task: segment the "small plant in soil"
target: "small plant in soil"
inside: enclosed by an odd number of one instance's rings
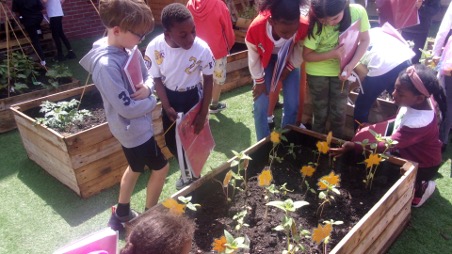
[[[190,195],[189,197],[179,196],[177,202],[174,198],[169,198],[162,202],[162,205],[167,208],[168,208],[170,213],[177,215],[181,215],[185,213],[185,209],[187,208],[193,211],[197,211],[197,207],[201,206],[199,205],[201,204],[195,204],[191,203],[192,198]]]
[[[246,249],[249,249],[249,240],[248,240],[244,237],[238,237],[236,238],[226,230],[224,230],[224,235],[217,239],[214,239],[214,241],[212,244],[212,250],[220,254],[229,254],[238,253],[238,251]]]
[[[335,200],[333,193],[339,195],[340,195],[340,191],[335,187],[340,187],[340,176],[336,175],[334,171],[332,171],[329,175],[321,177],[318,182],[317,184],[319,188],[318,188],[320,191],[318,196],[321,201],[322,201],[319,206],[317,210],[318,213],[320,218],[322,215],[323,209],[326,204],[331,204],[331,202]],[[319,214],[319,210],[320,208],[320,212]]]
[[[361,142],[355,142],[361,145],[363,149],[363,156],[368,158],[363,161],[366,165],[366,175],[363,181],[365,184],[367,189],[371,190],[373,180],[380,162],[385,160],[388,158],[385,154],[389,149],[395,146],[399,142],[393,140],[389,137],[382,136],[382,135],[374,131],[369,129],[369,132],[375,137],[376,143],[370,143],[368,139],[365,139]],[[384,142],[385,148],[383,152],[379,153],[377,152],[378,142]],[[368,156],[365,154],[368,153]]]
[[[288,199],[284,201],[272,201],[266,204],[268,206],[272,206],[280,209],[284,211],[285,215],[282,220],[280,224],[273,229],[276,231],[283,231],[286,236],[287,245],[287,249],[282,252],[284,253],[296,253],[301,250],[305,250],[303,246],[300,242],[301,236],[298,230],[297,231],[297,226],[294,219],[289,214],[294,212],[298,209],[309,204],[308,202],[304,201],[293,201],[292,199]]]
[[[312,240],[315,244],[319,245],[323,243],[323,253],[327,253],[327,244],[330,242],[331,238],[331,233],[333,230],[333,225],[340,225],[344,223],[341,221],[327,220],[329,221],[324,221],[325,227],[320,224],[318,224],[317,228],[314,228],[313,231],[312,236]]]
[[[52,102],[50,101],[45,101],[40,105],[41,107],[40,112],[45,114],[43,118],[36,118],[35,124],[42,124],[48,127],[53,128],[59,130],[63,130],[69,125],[76,124],[82,122],[85,117],[91,116],[91,113],[87,109],[78,110],[79,100],[73,99],[69,101]]]

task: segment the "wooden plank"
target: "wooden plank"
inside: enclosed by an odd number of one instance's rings
[[[230,73],[238,70],[245,69],[249,72],[248,69],[248,60],[247,58],[244,58],[240,59],[236,59],[235,61],[229,62],[228,63],[226,67],[227,73],[228,76],[229,74]],[[249,73],[248,74],[249,76]]]
[[[5,50],[9,47],[10,49],[16,47],[18,47],[20,44],[23,48],[26,45],[30,44],[31,41],[30,40],[28,37],[25,37],[16,39],[11,38],[9,42],[9,45],[7,45],[7,41],[1,41],[0,44],[0,50]],[[52,40],[52,35],[49,33],[45,34],[43,34],[43,38],[40,39],[41,44],[42,43],[46,41]]]
[[[81,150],[77,150],[77,154],[70,150],[68,152],[71,158],[71,165],[74,170],[96,161],[100,158],[107,158],[111,156],[117,152],[122,152],[122,148],[120,144],[116,138],[112,137],[89,147],[85,147]]]
[[[354,249],[366,238],[368,233],[372,230],[375,223],[382,219],[388,209],[398,202],[398,200],[405,192],[413,190],[415,177],[417,170],[416,168],[412,168],[408,172],[401,177],[372,208],[349,232],[335,247],[330,253],[353,253]]]
[[[248,55],[248,51],[246,50],[244,51],[237,52],[232,54],[227,57],[227,63],[233,62],[238,60],[246,58],[247,60]]]
[[[99,157],[98,160],[74,170],[78,185],[81,186],[86,183],[91,181],[94,179],[98,178],[102,175],[108,175],[112,172],[118,170],[122,170],[123,173],[128,164],[126,159],[122,150],[112,153],[108,156]]]
[[[239,17],[236,22],[235,25],[237,27],[245,30],[245,35],[246,33],[246,31],[252,22],[253,21],[252,19],[248,19],[242,18]]]
[[[48,160],[55,160],[55,164],[56,163],[69,166],[71,164],[69,157],[64,149],[60,149],[60,146],[56,145],[44,137],[40,135],[36,135],[36,133],[31,129],[26,128],[25,126],[19,125],[19,129],[22,141],[26,150],[29,155],[32,152],[39,154],[42,152],[44,154],[49,153]],[[32,147],[27,146],[27,144],[32,144],[37,147],[33,151]]]
[[[388,228],[391,223],[399,224],[407,218],[403,217],[403,218],[398,217],[401,211],[406,210],[409,212],[405,216],[409,216],[411,210],[406,207],[407,204],[411,205],[412,196],[413,190],[412,188],[404,188],[399,191],[405,191],[401,196],[399,192],[394,193],[395,198],[395,202],[391,204],[387,203],[382,204],[386,210],[381,216],[374,221],[368,221],[367,226],[367,231],[363,233],[359,241],[357,246],[351,246],[349,250],[353,249],[353,253],[378,253],[376,252],[366,252],[367,248],[375,249],[375,241],[383,236],[387,230],[394,231],[394,230]],[[348,253],[346,249],[344,253]],[[350,242],[346,243],[350,245]]]
[[[119,183],[122,176],[123,172],[126,168],[124,166],[123,170],[118,168],[117,170],[113,170],[99,177],[88,182],[84,183],[80,185],[80,194],[82,198],[87,198],[102,191],[103,190],[107,189]]]
[[[19,127],[20,124],[23,128],[30,130],[36,134],[34,135],[38,135],[40,136],[46,140],[51,143],[59,149],[63,151],[67,151],[67,148],[63,140],[61,139],[65,138],[51,129],[41,125],[34,125],[34,121],[30,118],[22,113],[17,111],[17,112],[13,110],[16,123]]]
[[[385,230],[380,235],[365,252],[360,253],[382,253],[380,254],[386,253],[389,248],[395,241],[400,234],[405,228],[409,221],[411,216],[411,203],[412,199],[408,199],[404,205],[402,205],[403,208],[398,211],[395,215],[394,219],[386,226]],[[399,202],[403,202],[402,200]]]

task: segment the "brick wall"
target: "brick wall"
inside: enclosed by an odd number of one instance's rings
[[[63,28],[67,37],[71,39],[85,38],[90,37],[97,36],[101,36],[105,30],[100,20],[99,16],[94,7],[93,4],[98,8],[98,0],[65,0],[63,6],[63,10],[65,15],[63,19]],[[3,2],[4,6],[9,9],[11,8],[11,0],[7,0],[5,5]],[[5,16],[1,15],[2,23]]]

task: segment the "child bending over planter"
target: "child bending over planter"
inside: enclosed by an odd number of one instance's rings
[[[121,0],[101,0],[99,9],[101,19],[107,30],[107,36],[95,42],[91,51],[86,54],[80,62],[83,67],[91,73],[95,85],[101,94],[109,127],[113,135],[121,144],[126,158],[129,164],[121,179],[119,197],[117,207],[112,209],[112,215],[107,225],[116,230],[124,229],[122,223],[129,221],[139,215],[134,211],[130,209],[130,199],[138,178],[147,165],[152,171],[147,186],[146,209],[156,205],[161,192],[169,169],[168,163],[154,140],[151,112],[156,107],[156,99],[152,94],[152,80],[148,74],[144,61],[140,60],[144,84],[136,85],[136,92],[133,92],[123,68],[129,57],[127,49],[131,49],[141,41],[145,35],[152,31],[154,26],[154,21],[151,10],[144,1],[140,0],[125,1]]]
[[[438,171],[442,160],[441,153],[441,143],[439,139],[438,118],[437,118],[434,103],[431,98],[432,94],[443,116],[446,110],[446,98],[443,89],[441,88],[434,72],[426,66],[418,64],[407,68],[400,73],[395,83],[395,89],[392,94],[395,102],[400,108],[396,118],[394,120],[394,129],[390,133],[390,138],[398,142],[395,146],[391,148],[390,152],[405,159],[418,162],[418,170],[415,183],[415,194],[412,202],[412,206],[419,207],[431,196],[435,189],[435,183],[432,179]],[[333,156],[339,156],[348,151],[354,150],[358,152],[362,151],[362,145],[348,141],[343,144],[341,148],[331,148],[330,151]],[[384,142],[379,142],[377,151],[382,152],[385,148]],[[355,137],[354,141],[363,141]]]
[[[207,43],[198,37],[196,37],[196,32],[194,20],[189,10],[183,4],[175,3],[166,6],[162,11],[161,18],[164,33],[158,36],[151,41],[147,47],[145,53],[145,58],[150,68],[150,73],[153,77],[157,94],[161,101],[163,109],[162,118],[166,144],[173,155],[178,155],[177,150],[175,126],[175,122],[179,113],[186,113],[191,109],[199,102],[201,103],[201,108],[192,124],[197,135],[203,128],[208,116],[210,103],[212,98],[213,76],[215,61],[212,53]],[[178,190],[189,184],[196,179],[193,175],[185,180],[181,177],[176,183],[176,187]],[[184,154],[182,159],[186,161]]]
[[[146,217],[137,224],[132,230],[126,241],[124,248],[119,252],[122,254],[154,254],[158,253],[173,254],[186,254],[190,253],[193,236],[195,227],[193,222],[185,216],[180,216],[169,213],[161,213],[153,210],[151,214],[143,215]]]
[[[283,88],[284,103],[283,107],[282,126],[296,123],[299,103],[300,75],[300,66],[302,62],[302,40],[306,37],[308,28],[308,18],[300,15],[301,0],[264,0],[259,7],[261,13],[253,20],[247,32],[245,40],[248,50],[248,61],[250,73],[254,82],[253,91],[253,112],[257,139],[258,141],[270,134],[270,130],[269,123],[273,123],[272,116],[268,118],[267,114],[269,110],[274,108],[277,103],[281,84]]]

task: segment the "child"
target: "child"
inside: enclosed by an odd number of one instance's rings
[[[415,55],[406,42],[397,38],[386,30],[390,25],[386,23],[384,27],[376,27],[369,30],[370,38],[370,43],[366,52],[360,61],[360,64],[355,68],[363,68],[367,72],[362,83],[364,93],[359,93],[355,103],[354,111],[355,129],[362,123],[367,123],[370,109],[377,98],[385,89],[389,94],[393,93],[395,80],[400,72],[412,64],[410,59]]]
[[[150,214],[144,214],[145,218],[137,224],[132,230],[126,241],[124,248],[119,252],[122,254],[155,254],[159,253],[172,254],[186,254],[190,253],[194,230],[194,224],[191,220],[184,216],[178,216],[167,213],[163,213],[155,211]]]
[[[313,117],[312,130],[318,132],[323,133],[327,132],[326,125],[328,118],[330,123],[330,128],[336,137],[342,138],[345,121],[345,112],[347,103],[348,91],[349,86],[346,81],[353,69],[366,51],[370,41],[368,31],[370,27],[366,11],[361,5],[349,4],[348,0],[311,0],[311,7],[309,33],[307,38],[304,42],[303,57],[306,62],[306,68],[309,91],[313,107]],[[339,59],[344,54],[344,49],[342,45],[338,45],[339,34],[344,31],[358,19],[360,26],[359,44],[355,53],[350,62],[341,71]]]
[[[162,118],[164,129],[166,133],[165,138],[168,147],[172,154],[177,155],[177,148],[175,134],[175,123],[178,112],[186,113],[201,100],[202,106],[198,114],[193,123],[195,133],[198,134],[202,129],[207,118],[212,92],[213,75],[215,61],[207,43],[196,36],[195,25],[191,14],[185,6],[179,3],[175,3],[166,6],[162,11],[161,17],[164,33],[151,41],[147,47],[145,54],[145,58],[149,61],[150,68],[150,72],[153,77],[156,91],[161,101],[163,109]],[[181,178],[175,183],[178,190],[191,183],[196,178],[192,178],[185,181]]]
[[[448,98],[447,103],[447,113],[444,117],[440,127],[440,139],[443,144],[443,150],[444,152],[449,142],[449,134],[452,127],[452,73],[446,74],[444,75],[439,72],[439,76],[441,84],[445,90],[446,96]],[[438,63],[441,56],[444,53],[442,49],[450,39],[450,35],[452,34],[452,4],[450,4],[444,16],[435,39],[433,50],[433,61]]]
[[[401,72],[398,77],[395,84],[395,89],[393,93],[394,102],[401,107],[395,120],[394,131],[390,138],[398,142],[390,151],[396,153],[402,158],[413,161],[418,162],[419,166],[416,178],[415,187],[415,194],[412,204],[415,207],[421,207],[435,190],[435,182],[431,180],[438,171],[441,161],[441,143],[439,139],[438,121],[436,115],[433,104],[429,98],[432,94],[443,114],[445,113],[446,107],[446,100],[444,92],[440,86],[434,72],[424,65],[415,65],[409,67]],[[333,155],[340,155],[345,152],[354,149],[358,151],[362,149],[361,145],[348,141],[340,148],[334,148],[330,149]],[[383,151],[385,148],[383,141],[378,146],[378,151]]]
[[[213,84],[212,101],[208,111],[211,113],[217,113],[222,110],[226,109],[227,105],[219,100],[221,92],[221,86],[225,83],[226,77],[227,56],[235,42],[235,36],[229,11],[225,3],[220,0],[189,0],[187,3],[187,7],[193,16],[196,28],[197,36],[207,42],[215,58],[215,66],[213,78],[214,82]]]
[[[288,51],[287,61],[281,63],[283,69],[280,79],[283,87],[284,105],[282,121],[282,126],[296,123],[297,114],[299,102],[300,66],[302,61],[301,53],[302,45],[300,40],[304,39],[307,34],[308,22],[307,18],[300,15],[300,0],[266,0],[259,7],[260,11],[259,15],[255,18],[248,29],[245,40],[248,50],[248,57],[249,69],[254,82],[253,91],[253,96],[254,102],[253,109],[257,140],[264,138],[270,134],[270,131],[267,118],[267,114],[269,107],[269,93],[276,93],[278,96],[278,91],[272,88],[272,79],[278,77],[274,76],[274,70],[278,60],[283,61],[281,48],[288,43],[292,43],[292,49]]]
[[[57,61],[62,61],[66,59],[72,59],[76,58],[76,56],[72,49],[71,45],[69,41],[66,37],[63,30],[62,20],[64,15],[62,7],[62,3],[66,0],[41,0],[45,5],[47,14],[49,18],[51,33],[57,49],[57,55],[55,59]],[[62,49],[61,41],[64,43],[68,52],[65,58]]]
[[[412,26],[402,29],[402,36],[407,40],[411,40],[414,44],[413,49],[416,54],[414,58],[413,56],[412,62],[416,64],[418,63],[423,53],[418,49],[424,49],[425,43],[429,33],[431,24],[436,14],[440,11],[441,7],[441,0],[417,0],[415,3],[416,8],[418,9],[419,21],[419,25]]]
[[[43,19],[42,10],[43,6],[40,0],[12,0],[12,11],[16,13],[17,17],[19,17],[20,21],[23,25],[31,41],[31,43],[38,56],[41,66],[45,66],[46,64],[44,52],[41,46],[40,41],[40,37],[41,27],[40,25]],[[3,2],[2,5],[3,8]]]
[[[112,229],[119,230],[123,228],[122,224],[136,217],[137,213],[130,209],[130,199],[134,188],[140,174],[144,171],[144,167],[148,166],[152,171],[147,186],[146,210],[157,203],[169,169],[168,163],[154,140],[153,133],[151,112],[156,104],[156,98],[151,94],[152,80],[148,74],[143,60],[141,64],[144,83],[137,87],[137,91],[133,93],[123,68],[129,56],[127,49],[131,49],[141,41],[145,35],[153,30],[154,22],[151,10],[142,0],[101,0],[99,10],[101,19],[107,30],[107,36],[95,42],[93,48],[79,63],[93,75],[94,84],[101,93],[106,115],[110,129],[115,138],[121,143],[126,158],[129,164],[121,179],[118,203],[116,209],[112,208],[112,214],[108,224]]]

